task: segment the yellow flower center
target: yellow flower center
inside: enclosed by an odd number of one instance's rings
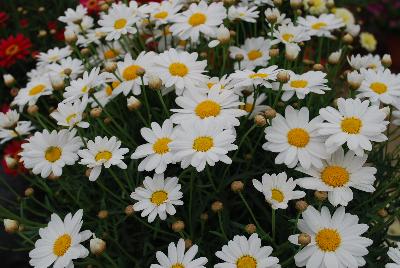
[[[193,143],[193,149],[198,152],[206,152],[213,147],[214,143],[213,138],[208,136],[203,136],[196,138]]]
[[[95,157],[95,159],[96,161],[105,160],[107,161],[111,159],[112,155],[113,154],[109,151],[101,151],[103,152],[98,152]]]
[[[333,187],[341,187],[345,185],[349,180],[349,175],[348,171],[344,168],[340,166],[327,166],[321,173],[321,180],[326,184]]]
[[[324,22],[318,22],[316,23],[315,23],[310,27],[315,30],[320,30],[320,29],[325,27],[328,25]]]
[[[45,159],[50,162],[52,163],[55,162],[60,159],[62,152],[60,148],[55,146],[51,146],[47,148],[45,152]]]
[[[194,27],[205,23],[207,18],[203,13],[195,13],[191,15],[188,22],[190,25]]]
[[[208,89],[211,89],[216,83],[209,82],[208,84],[207,82],[207,85]]]
[[[262,79],[266,78],[270,75],[264,73],[256,73],[249,75],[249,78],[254,79],[259,79],[257,78]]]
[[[304,88],[308,85],[308,81],[304,80],[294,80],[290,82],[290,86],[293,88]]]
[[[16,52],[17,54],[19,50],[19,46],[15,44],[10,45],[5,51],[5,54],[8,56],[12,56],[16,54]]]
[[[341,123],[341,127],[342,131],[347,133],[350,134],[357,134],[360,132],[362,125],[362,121],[359,119],[355,117],[346,117],[348,118],[344,118]]]
[[[38,84],[40,85],[37,85],[30,89],[28,94],[31,96],[37,95],[38,94],[42,92],[46,87],[46,86],[42,84]]]
[[[155,14],[154,13],[154,18],[160,19],[164,19],[168,16],[168,12],[164,11],[160,11],[162,12],[159,12]]]
[[[87,93],[88,91],[88,86],[85,85],[81,90],[82,93]]]
[[[131,65],[127,67],[123,70],[123,72],[122,77],[126,80],[133,80],[137,78],[138,77],[137,72],[137,71],[143,67],[136,65]]]
[[[109,85],[107,85],[105,89],[106,94],[107,96],[111,96],[113,91],[113,88]]]
[[[71,120],[77,117],[77,114],[75,113],[71,114],[70,115],[66,117],[66,122],[69,124]]]
[[[151,196],[151,202],[156,205],[158,206],[164,203],[168,198],[168,193],[163,190],[158,190],[160,191],[155,191]]]
[[[283,202],[284,198],[284,194],[280,190],[275,188],[276,189],[272,189],[272,199],[280,203]]]
[[[333,229],[326,228],[319,231],[316,236],[315,239],[317,246],[323,251],[333,252],[334,251],[339,247],[341,243],[341,239],[340,235],[337,230]]]
[[[288,33],[286,33],[282,35],[282,39],[287,42],[291,42],[293,40],[294,36],[295,35]]]
[[[244,110],[249,113],[253,111],[253,107],[254,107],[252,103],[246,103],[245,105],[241,105],[240,108],[240,109]]]
[[[156,141],[153,145],[153,151],[158,154],[164,154],[168,152],[169,152],[169,148],[168,144],[172,141],[171,139],[164,137],[166,138],[161,138]]]
[[[245,255],[241,257],[236,261],[236,267],[239,268],[256,268],[257,266],[257,262],[255,258],[251,256],[247,255]]]
[[[176,63],[172,63],[169,67],[169,71],[172,76],[178,76],[183,77],[187,75],[189,70],[187,66],[185,64],[178,62],[174,62]]]
[[[378,94],[382,94],[386,92],[388,88],[386,84],[379,82],[373,82],[375,83],[371,83],[370,87],[374,92]]]
[[[123,28],[127,24],[127,20],[123,18],[119,19],[114,22],[114,28],[118,30],[119,29]]]
[[[288,143],[293,146],[301,148],[303,148],[309,143],[310,137],[307,131],[301,128],[294,128],[290,130],[287,135]]]
[[[247,55],[249,60],[253,61],[261,57],[262,57],[262,53],[258,50],[252,50],[250,51],[249,51]]]
[[[53,252],[56,256],[60,257],[64,255],[67,252],[71,245],[72,240],[70,235],[66,234],[64,234],[57,238],[53,245]]]
[[[105,59],[111,59],[116,57],[116,55],[117,57],[119,53],[115,50],[114,49],[110,49],[106,51],[103,54]]]
[[[207,117],[211,117],[211,116],[215,117],[219,115],[221,110],[221,106],[216,102],[211,100],[204,100],[196,106],[195,111],[196,115],[203,119]]]
[[[171,266],[173,267],[170,268],[184,268],[186,267],[182,264],[178,263]]]

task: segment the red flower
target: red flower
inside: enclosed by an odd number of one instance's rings
[[[21,27],[21,28],[25,28],[29,26],[29,20],[25,18],[21,19],[20,19],[19,23]]]
[[[9,104],[5,103],[1,105],[0,108],[0,112],[5,113],[9,111],[10,109],[10,108]]]
[[[29,49],[32,45],[31,41],[22,34],[18,34],[15,36],[10,36],[6,39],[0,40],[0,67],[7,68],[14,64],[17,60],[24,59],[30,54]]]
[[[47,24],[47,26],[49,30],[54,30],[52,29],[56,30],[57,28],[57,21],[49,21]]]
[[[9,18],[9,15],[7,13],[0,11],[0,27],[1,27],[5,26],[6,22]]]
[[[85,7],[86,7],[89,13],[96,13],[100,11],[100,5],[99,3],[104,1],[96,0],[80,0],[79,2]]]
[[[63,41],[65,40],[64,33],[64,29],[60,30],[59,30],[55,33],[54,38],[59,41]]]
[[[16,176],[20,173],[26,173],[27,171],[24,166],[22,162],[20,162],[20,156],[18,155],[22,150],[21,145],[26,142],[25,141],[21,141],[15,140],[7,144],[4,149],[3,156],[1,160],[1,163],[4,173],[9,175]]]

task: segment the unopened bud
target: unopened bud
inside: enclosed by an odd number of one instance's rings
[[[214,201],[216,202],[213,202],[211,206],[211,210],[216,213],[217,213],[223,210],[223,203],[219,201]]]
[[[10,88],[14,85],[16,81],[14,77],[10,74],[4,74],[3,77],[4,82],[6,86]]]
[[[328,197],[328,193],[325,191],[315,191],[314,194],[315,198],[319,201],[321,202],[325,201]]]
[[[34,193],[34,189],[30,187],[26,189],[25,188],[24,195],[27,197],[29,197],[33,195]]]
[[[89,168],[85,170],[85,175],[86,177],[90,177],[90,174],[92,170],[93,169]]]
[[[241,181],[238,180],[231,183],[231,190],[236,193],[242,191],[244,187],[244,183]]]
[[[159,77],[154,75],[150,75],[149,79],[148,80],[148,84],[150,89],[155,90],[160,90],[162,86],[162,81]]]
[[[264,114],[267,119],[271,119],[275,118],[277,113],[275,109],[271,108],[267,108],[264,112]]]
[[[78,38],[74,31],[70,29],[66,29],[64,33],[64,36],[66,43],[71,45],[75,44]]]
[[[302,0],[290,0],[290,6],[294,9],[299,9],[301,8],[303,3],[302,4]]]
[[[16,97],[18,95],[19,89],[17,88],[13,88],[10,90],[10,94],[12,97]]]
[[[104,12],[108,10],[109,9],[109,5],[105,3],[100,6],[100,10]]]
[[[39,108],[38,106],[34,104],[35,105],[32,105],[28,106],[27,110],[28,114],[33,115],[34,115],[38,112]]]
[[[4,219],[4,222],[3,220],[5,231],[8,233],[13,233],[17,232],[19,228],[19,224],[18,221],[9,219]]]
[[[303,200],[299,200],[295,203],[295,207],[298,212],[302,212],[305,211],[308,207],[309,206],[307,202]]]
[[[184,240],[185,244],[185,249],[188,249],[193,246],[193,241],[189,239],[186,239]]]
[[[49,180],[55,181],[59,179],[60,177],[61,176],[56,176],[52,171],[48,177]]]
[[[392,60],[391,55],[387,54],[386,53],[383,57],[381,63],[382,61],[383,66],[386,66],[384,67],[389,68],[392,64]]]
[[[298,243],[303,246],[305,246],[309,244],[310,242],[311,244],[311,236],[307,234],[303,233],[301,234],[299,234],[298,239]]]
[[[316,71],[323,71],[324,70],[324,66],[321,64],[318,63],[313,65],[313,70]]]
[[[51,75],[50,77],[50,81],[53,89],[56,90],[63,90],[65,87],[64,79],[61,76],[57,75]]]
[[[274,24],[276,23],[278,18],[276,14],[272,13],[270,15],[269,13],[266,17],[266,19],[269,23]]]
[[[269,55],[270,57],[274,57],[278,56],[280,51],[279,50],[278,48],[273,48],[275,49],[270,49],[269,51]]]
[[[63,71],[66,76],[70,76],[72,72],[72,69],[70,68],[65,68],[64,71]]]
[[[273,0],[273,4],[277,7],[282,5],[282,0]]]
[[[97,213],[99,214],[97,215],[99,219],[105,219],[107,218],[109,213],[108,212],[107,210],[101,210]]]
[[[241,54],[237,54],[236,56],[235,54],[235,60],[238,61],[242,61],[244,58],[245,57]]]
[[[89,48],[82,48],[81,50],[81,54],[84,56],[86,56],[90,55],[91,52]]]
[[[141,107],[141,103],[140,100],[133,96],[132,96],[127,99],[127,106],[130,111],[137,110]]]
[[[348,45],[353,43],[354,38],[353,37],[353,36],[349,34],[345,34],[347,35],[344,35],[342,39],[344,43],[348,44]]]
[[[289,72],[285,71],[280,71],[277,75],[277,81],[279,81],[281,83],[287,83],[290,79],[290,77]]]
[[[175,222],[174,222],[171,227],[171,229],[175,232],[180,232],[184,230],[185,226],[184,222],[180,220]]]
[[[385,218],[388,216],[388,211],[384,208],[380,209],[379,209],[377,213],[380,217]]]
[[[124,211],[127,216],[130,216],[134,214],[134,209],[132,205],[128,205],[125,209]]]
[[[102,108],[98,107],[94,107],[96,108],[92,108],[90,112],[90,114],[93,118],[97,118],[101,116],[102,112]]]
[[[265,117],[261,114],[257,114],[254,118],[254,123],[258,126],[262,127],[266,125],[267,123],[267,121]]]
[[[146,72],[144,68],[140,67],[136,70],[136,75],[141,77],[144,76],[144,75]]]
[[[341,51],[340,49],[339,51],[333,52],[329,55],[328,59],[328,63],[334,65],[338,64],[340,61],[342,52]]]
[[[247,224],[245,227],[245,229],[246,233],[251,234],[255,233],[257,228],[256,227],[254,224]]]
[[[45,30],[41,30],[39,31],[37,36],[40,37],[45,37],[47,35],[47,31]]]
[[[90,249],[91,253],[97,256],[101,255],[106,249],[106,242],[103,240],[95,237],[90,240]]]
[[[115,62],[110,61],[106,61],[104,65],[105,72],[106,71],[112,73],[117,69],[117,63]]]
[[[16,159],[13,157],[9,155],[5,155],[4,158],[4,162],[5,160],[6,165],[9,169],[13,169],[17,167],[18,163]]]

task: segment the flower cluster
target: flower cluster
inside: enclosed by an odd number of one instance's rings
[[[24,176],[33,187],[40,189],[46,197],[30,200],[33,191],[26,193],[27,203],[45,210],[29,209],[33,219],[26,217],[27,234],[36,239],[37,218],[43,219],[51,212],[77,211],[75,215],[67,214],[63,220],[54,213],[46,227],[39,229],[39,237],[30,253],[30,264],[35,267],[71,267],[75,264],[101,265],[82,244],[91,237],[90,248],[94,255],[104,255],[101,260],[115,267],[130,266],[159,268],[200,268],[210,264],[217,268],[340,267],[363,267],[367,263],[379,264],[388,258],[370,247],[388,248],[382,230],[368,231],[369,227],[389,226],[380,219],[373,218],[364,206],[369,205],[392,221],[398,212],[394,207],[398,193],[398,149],[389,152],[389,137],[397,138],[395,126],[400,124],[400,75],[390,72],[391,56],[351,54],[357,37],[362,47],[371,52],[376,45],[360,28],[349,9],[334,7],[333,1],[204,1],[172,0],[145,4],[134,1],[84,1],[76,7],[67,9],[59,19],[65,26],[65,45],[38,53],[36,67],[27,74],[28,82],[22,86],[11,103],[13,109],[0,115],[0,138],[2,143],[11,139],[24,140],[17,158],[31,174]],[[14,231],[17,220],[24,221],[23,213],[15,218],[5,208],[8,230]],[[81,232],[84,209],[90,231]],[[399,262],[399,253],[391,247],[389,257]],[[235,196],[225,191],[229,184]],[[249,236],[240,234],[245,230]]]

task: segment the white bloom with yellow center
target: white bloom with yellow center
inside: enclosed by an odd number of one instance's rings
[[[387,138],[383,133],[386,129],[389,122],[385,120],[387,114],[380,110],[378,106],[369,106],[370,102],[366,100],[362,102],[358,99],[347,99],[339,98],[337,101],[338,110],[332,107],[321,108],[319,112],[320,116],[326,121],[320,124],[319,133],[328,137],[327,138],[325,144],[329,152],[334,152],[345,143],[347,143],[348,148],[356,153],[357,156],[364,156],[364,150],[371,151],[372,147],[371,141],[380,142],[387,140]]]
[[[246,39],[244,45],[237,47],[233,46],[229,48],[231,58],[235,59],[236,55],[243,55],[243,60],[239,62],[241,63],[235,62],[235,69],[242,69],[240,70],[247,69],[252,70],[259,66],[263,67],[267,65],[270,58],[269,54],[269,50],[272,44],[270,40],[262,37],[256,38],[250,38]]]
[[[94,18],[90,16],[84,16],[79,24],[69,24],[65,27],[64,36],[65,37],[69,35],[71,36],[72,33],[77,35],[80,34],[86,33],[89,29],[93,28],[94,24]]]
[[[58,17],[58,20],[65,23],[66,24],[72,24],[79,23],[85,17],[87,13],[87,9],[82,5],[81,4],[77,6],[75,10],[71,8],[69,8],[64,12],[64,16],[62,16]]]
[[[228,10],[228,17],[230,21],[241,21],[239,20],[245,21],[251,23],[255,23],[257,20],[259,16],[259,12],[261,12],[256,9],[259,7],[255,6],[251,7],[247,6],[230,6]]]
[[[264,12],[265,18],[272,16],[276,16],[277,18],[276,23],[275,21],[274,25],[279,25],[292,24],[292,22],[290,18],[286,18],[286,14],[284,13],[280,13],[279,9],[277,8],[267,8]],[[267,18],[266,20],[270,28],[272,25],[268,22]]]
[[[116,40],[120,39],[122,35],[133,34],[137,33],[137,29],[135,28],[135,24],[139,18],[139,17],[133,15],[134,11],[133,8],[131,8],[122,3],[118,4],[114,3],[110,9],[109,9],[107,14],[103,14],[98,22],[99,25],[102,26],[99,30],[107,34],[106,40]]]
[[[115,88],[120,84],[120,80],[115,80],[110,83],[107,83],[100,87],[101,89],[93,94],[94,98],[90,98],[89,101],[91,103],[91,107],[97,107],[100,105],[99,104],[104,107],[106,105],[118,95],[114,94],[113,93]],[[93,99],[96,98],[96,100]]]
[[[143,187],[137,187],[134,192],[131,193],[131,198],[137,201],[133,206],[134,211],[142,211],[141,217],[148,217],[148,222],[153,222],[158,215],[162,221],[167,218],[167,214],[175,216],[176,210],[174,206],[184,205],[182,200],[183,194],[180,190],[181,188],[177,177],[168,177],[164,179],[164,174],[155,174],[154,178],[146,177],[143,182]]]
[[[26,104],[31,105],[35,105],[38,100],[41,96],[49,95],[53,94],[52,93],[51,85],[49,79],[45,78],[36,78],[31,81],[25,87],[20,90],[19,90],[18,94],[14,99],[11,104],[12,105],[18,105],[21,111],[23,108]]]
[[[76,80],[72,80],[69,86],[66,87],[63,96],[66,99],[62,102],[68,102],[73,101],[82,97],[87,100],[90,93],[96,90],[94,89],[99,86],[104,84],[112,78],[112,74],[105,72],[100,73],[100,67],[96,67],[91,69],[90,73],[86,71],[84,72],[83,77]]]
[[[225,90],[232,90],[234,87],[231,76],[227,75],[223,75],[221,78],[217,77],[212,77],[207,80],[205,84],[199,87],[204,88],[204,93],[205,93],[212,89]]]
[[[353,25],[356,23],[353,13],[348,9],[346,8],[334,8],[333,11],[336,17],[340,18],[346,25],[346,26]]]
[[[326,78],[326,73],[319,71],[309,71],[302,74],[296,74],[290,71],[290,80],[282,86],[283,93],[281,98],[283,101],[287,101],[295,95],[299,99],[305,99],[306,95],[311,93],[320,94],[325,94],[325,91],[332,90],[325,84],[329,81]],[[279,84],[277,85],[275,84],[274,90],[279,88]]]
[[[77,100],[71,103],[59,103],[56,111],[53,112],[49,115],[56,120],[58,125],[67,127],[70,129],[74,127],[87,128],[89,127],[89,122],[82,121],[82,117],[88,102],[84,101]]]
[[[302,198],[306,195],[304,191],[296,191],[294,190],[297,184],[297,180],[295,181],[291,178],[287,179],[287,173],[283,172],[278,174],[263,174],[261,182],[255,179],[252,180],[254,186],[259,192],[263,193],[267,202],[271,204],[272,209],[287,209],[289,200],[296,200]]]
[[[318,17],[310,16],[304,17],[306,18],[300,17],[298,19],[298,24],[306,28],[307,29],[310,36],[326,37],[330,37],[334,36],[331,33],[331,32],[344,26],[345,26],[341,18],[337,18],[334,14],[323,14]]]
[[[304,107],[299,110],[295,110],[292,106],[287,106],[285,110],[285,117],[279,114],[271,120],[271,125],[265,129],[265,137],[267,141],[263,146],[264,151],[265,150],[279,153],[275,159],[275,164],[286,164],[289,168],[293,168],[297,165],[298,161],[303,168],[308,169],[312,166],[318,167],[322,167],[322,159],[327,159],[329,156],[325,148],[324,143],[325,139],[318,134],[318,129],[323,119],[319,117],[316,117],[309,122],[309,111],[307,107]]]
[[[207,80],[207,76],[203,74],[207,65],[207,61],[197,61],[198,56],[197,52],[191,53],[184,51],[179,51],[173,48],[160,54],[154,60],[154,65],[151,72],[158,74],[161,79],[167,88],[174,86],[177,95],[181,95],[185,89],[193,88],[203,83]]]
[[[2,144],[12,139],[16,138],[20,138],[26,135],[29,135],[33,129],[35,129],[36,128],[32,126],[30,121],[18,121],[10,128],[0,128],[0,144]]]
[[[81,139],[75,136],[76,134],[76,129],[70,131],[65,129],[58,132],[54,129],[51,133],[47,130],[43,130],[43,132],[36,131],[34,135],[27,139],[27,143],[22,144],[21,160],[24,164],[25,168],[32,169],[33,174],[40,174],[42,178],[48,177],[51,173],[56,176],[61,176],[63,167],[66,165],[72,165],[79,159],[77,152],[82,145]]]
[[[100,59],[107,61],[115,61],[121,58],[125,52],[119,41],[114,41],[110,42],[106,42],[108,43],[106,45],[102,44],[97,47],[97,55],[98,55]]]
[[[353,193],[352,188],[367,192],[371,192],[375,191],[373,184],[375,180],[375,175],[377,171],[375,167],[363,166],[367,160],[367,154],[362,157],[355,156],[353,152],[349,150],[345,155],[343,149],[339,148],[336,152],[331,155],[330,158],[323,162],[323,168],[315,168],[313,167],[307,170],[299,166],[297,170],[311,176],[302,178],[296,180],[297,184],[303,188],[328,192],[328,199],[331,204],[335,206],[340,205],[347,206],[350,201],[353,200]]]
[[[168,164],[173,163],[173,155],[169,146],[169,145],[174,139],[174,130],[173,125],[171,120],[168,119],[163,122],[162,126],[155,122],[151,122],[151,128],[142,128],[140,132],[142,136],[148,143],[138,146],[135,151],[131,156],[132,159],[144,158],[138,167],[138,171],[150,171],[154,170],[158,174],[163,173],[166,169]]]
[[[48,64],[49,63],[54,63],[59,61],[64,58],[66,58],[72,54],[72,49],[68,46],[62,48],[55,47],[55,48],[50,49],[46,52],[40,52],[38,56],[37,55],[38,64],[39,66],[43,66]]]
[[[125,154],[130,151],[126,148],[121,148],[121,142],[114,136],[110,138],[97,136],[94,141],[90,140],[87,143],[87,149],[78,150],[78,154],[81,158],[79,164],[84,165],[91,169],[89,177],[89,181],[95,181],[99,176],[101,172],[103,166],[107,169],[114,165],[122,169],[126,169],[127,165],[123,161]]]
[[[281,43],[285,44],[299,43],[310,40],[310,36],[304,27],[298,26],[294,26],[291,22],[290,24],[284,25],[279,26],[276,30],[274,30],[273,36],[275,37],[274,44]]]
[[[267,99],[267,95],[263,93],[259,94],[255,100],[254,99],[254,93],[250,94],[252,95],[247,96],[245,100],[245,104],[240,106],[240,108],[244,110],[248,113],[250,113],[249,118],[249,119],[253,119],[256,115],[266,110],[271,107],[261,104]]]
[[[379,106],[380,103],[386,104],[399,105],[400,103],[400,79],[398,75],[394,74],[388,69],[379,68],[381,69],[362,69],[361,74],[364,78],[359,89],[356,92],[360,93],[355,96],[361,99],[362,98],[368,98],[372,104]]]
[[[69,212],[63,220],[56,214],[52,214],[49,222],[47,226],[39,229],[40,238],[35,243],[35,248],[29,252],[30,259],[29,264],[35,268],[43,268],[51,266],[54,262],[54,267],[64,268],[65,267],[74,267],[73,260],[81,258],[85,258],[89,255],[89,251],[81,243],[87,240],[91,237],[92,233],[90,230],[80,231],[81,227],[83,223],[82,218],[84,210],[80,209],[73,216]]]
[[[205,264],[208,262],[207,258],[203,257],[198,258],[194,259],[196,254],[198,253],[198,245],[192,245],[186,253],[185,250],[185,241],[181,238],[178,242],[176,246],[172,241],[168,247],[168,256],[161,251],[157,251],[156,256],[157,260],[160,264],[151,264],[150,268],[205,268]]]
[[[266,268],[280,268],[279,259],[270,255],[273,251],[273,248],[269,246],[261,246],[261,240],[256,232],[249,237],[236,235],[233,239],[228,242],[228,244],[223,246],[221,251],[216,252],[216,256],[223,261],[223,263],[219,263],[214,266],[214,268],[257,268],[261,267]]]
[[[66,78],[67,76],[65,73],[65,70],[69,70],[72,72],[68,76],[71,79],[75,79],[81,74],[84,72],[84,67],[82,61],[78,59],[74,59],[70,57],[63,59],[61,59],[58,63],[54,63],[47,66],[50,72],[50,75],[56,75],[63,78]]]
[[[9,109],[6,113],[0,112],[0,129],[5,128],[10,128],[14,126],[18,123],[20,116],[20,115],[17,111]]]
[[[328,10],[327,5],[328,0],[312,0],[312,4],[311,5],[309,0],[303,0],[304,8],[306,10],[311,14],[315,15],[319,15],[323,13],[327,13]]]
[[[390,247],[387,254],[388,254],[389,258],[393,261],[395,262],[393,263],[389,263],[385,265],[385,268],[400,268],[400,244],[398,241],[397,244],[397,248]]]
[[[191,122],[183,124],[179,127],[177,127],[175,139],[169,145],[174,155],[174,160],[177,162],[181,162],[181,168],[186,168],[190,165],[196,168],[198,172],[204,170],[206,164],[213,166],[220,161],[226,164],[231,164],[232,162],[231,158],[227,156],[228,152],[239,148],[233,143],[236,138],[236,134],[233,129],[222,130],[220,125],[208,120],[202,120],[204,121],[199,123]]]
[[[226,10],[222,2],[218,3],[214,2],[208,5],[206,1],[202,0],[199,4],[192,3],[187,10],[179,14],[174,18],[174,22],[170,28],[173,33],[173,35],[178,37],[183,40],[191,39],[191,42],[197,42],[199,39],[201,33],[208,37],[213,37],[218,27],[223,24],[223,20],[227,17]]]
[[[156,26],[158,27],[158,26],[173,22],[173,20],[178,12],[182,9],[182,4],[178,4],[177,1],[173,2],[169,1],[162,1],[161,3],[151,2],[148,7],[150,10],[150,19],[151,21],[155,21]]]
[[[301,214],[303,218],[298,221],[297,227],[303,233],[308,234],[311,238],[311,242],[303,248],[294,256],[295,262],[297,267],[313,267],[317,268],[334,267],[344,268],[349,267],[363,267],[367,263],[363,257],[368,254],[367,247],[373,244],[373,240],[360,236],[368,230],[368,224],[358,224],[359,217],[345,212],[345,207],[339,207],[331,217],[328,207],[322,207],[321,212],[317,211],[314,207],[310,206]],[[289,241],[298,246],[299,234],[289,236]]]
[[[366,32],[362,32],[360,35],[360,42],[361,46],[369,52],[372,52],[376,50],[378,44],[376,39],[374,35],[370,33]]]
[[[113,90],[113,94],[116,95],[120,94],[121,92],[126,96],[131,92],[135,95],[139,95],[141,92],[141,86],[149,84],[148,83],[149,72],[155,58],[156,54],[153,52],[146,52],[144,51],[139,54],[134,61],[129,53],[126,54],[123,62],[117,62],[117,76],[121,79],[121,83]],[[143,76],[139,76],[136,72],[141,71],[142,68],[145,72]]]
[[[175,101],[182,109],[170,109],[174,113],[171,117],[172,122],[176,124],[181,124],[191,122],[200,123],[205,120],[212,120],[214,124],[219,125],[224,128],[229,128],[233,126],[238,126],[240,123],[237,118],[246,114],[246,112],[238,108],[239,105],[243,105],[243,103],[239,101],[239,96],[232,91],[228,90],[220,90],[217,88],[211,88],[206,94],[193,90],[189,90],[185,91],[183,96],[177,97]]]
[[[356,70],[367,69],[376,69],[383,68],[381,61],[381,59],[379,55],[374,55],[370,54],[363,56],[359,54],[355,55],[357,56],[351,55],[351,57],[347,59],[349,63],[352,68]]]
[[[231,74],[230,77],[234,86],[235,90],[240,91],[240,89],[250,87],[256,87],[260,85],[267,88],[272,88],[271,82],[276,81],[277,74],[281,71],[277,65],[273,65],[266,68],[259,69],[257,72],[253,71],[245,69],[246,70],[236,70],[235,73]]]

